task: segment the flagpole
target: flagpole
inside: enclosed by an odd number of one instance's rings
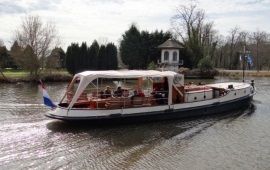
[[[245,46],[244,44],[244,49],[243,54],[244,52],[243,61],[242,59],[243,63],[242,67],[243,71],[243,80],[241,81],[245,82],[245,66],[246,52]]]

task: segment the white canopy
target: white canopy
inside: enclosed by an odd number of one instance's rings
[[[98,78],[130,78],[149,77],[174,77],[177,73],[170,71],[164,71],[164,72],[153,70],[110,70],[108,71],[86,71],[76,74],[75,77],[79,77],[82,79],[83,78],[91,81]]]
[[[79,77],[80,81],[80,82],[76,92],[68,108],[70,109],[78,98],[79,96],[84,90],[88,85],[90,83],[94,80],[100,78],[131,78],[150,77],[166,77],[168,78],[169,90],[169,99],[171,99],[171,95],[172,95],[171,89],[173,81],[174,76],[179,74],[171,71],[162,71],[164,72],[153,70],[110,70],[108,71],[86,71],[79,73],[78,73],[74,76],[73,81],[77,80]],[[169,100],[169,105],[171,102],[171,100]]]

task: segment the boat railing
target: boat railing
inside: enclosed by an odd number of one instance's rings
[[[94,99],[94,98],[90,100],[90,108],[95,109],[118,109],[123,108],[142,107],[151,106],[162,105],[168,103],[165,101],[169,99],[164,97],[160,98],[156,98],[153,96],[144,96],[146,97],[139,96],[135,96],[133,97],[113,97],[105,99]]]
[[[104,106],[106,107],[104,108],[111,109],[126,108],[131,106],[131,102],[130,98],[126,97],[112,97],[114,98],[109,98],[111,99],[107,101]]]
[[[126,90],[122,95],[121,97],[118,97],[112,94],[108,96],[107,97],[105,93],[101,94],[100,92],[93,91],[88,94],[85,92],[82,93],[77,100],[74,105],[73,108],[80,108],[99,109],[113,109],[120,108],[141,107],[163,105],[168,104],[168,91],[156,91],[153,93],[146,93],[148,94],[143,97],[144,96],[134,96],[134,94],[130,94],[130,92]],[[67,94],[67,104],[69,104],[73,98],[74,94],[74,93],[71,92]],[[67,105],[62,105],[65,106]]]
[[[115,109],[124,108],[139,107],[154,106],[158,104],[157,99],[151,96],[145,97],[139,96],[136,96],[132,97],[118,97],[112,98],[108,101],[106,102],[105,107],[108,109]]]
[[[87,93],[86,92],[82,92],[84,93],[80,94],[79,99],[78,97],[77,102],[80,101],[88,101]],[[67,95],[67,103],[70,103],[74,96],[74,93],[69,92]]]

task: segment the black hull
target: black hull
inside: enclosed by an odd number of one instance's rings
[[[141,113],[129,115],[113,114],[115,115],[100,117],[63,117],[51,115],[52,114],[48,113],[45,115],[50,118],[64,120],[64,121],[73,122],[85,122],[93,124],[110,124],[119,123],[142,122],[146,122],[164,120],[168,120],[185,118],[196,117],[206,115],[211,115],[216,114],[227,113],[232,111],[236,111],[247,108],[250,104],[252,100],[253,96],[248,96],[250,97],[247,97],[222,103],[216,103],[211,105],[207,105],[202,107],[194,107],[186,109],[168,109],[164,111],[148,113]]]

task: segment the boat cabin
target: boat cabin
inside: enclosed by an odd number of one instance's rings
[[[60,106],[64,107],[75,108],[102,109],[111,109],[122,108],[139,107],[174,104],[184,102],[184,76],[174,72],[168,71],[161,72],[154,70],[143,71],[131,70],[122,70],[120,71],[87,71],[76,75],[69,86],[63,98],[60,103]],[[109,94],[105,94],[104,89],[109,86],[111,90]],[[119,96],[117,87],[121,87],[120,95]]]
[[[127,71],[88,71],[77,74],[69,86],[66,93],[58,106],[71,108],[92,109],[118,109],[122,108],[145,107],[164,105],[170,105],[195,102],[216,98],[226,94],[226,89],[214,86],[199,86],[192,84],[184,84],[184,76],[180,74],[170,71],[164,71],[162,72],[153,70],[145,71],[125,70]],[[103,89],[110,88],[108,93]],[[74,85],[77,87],[74,90]],[[116,89],[120,87],[120,90]]]

